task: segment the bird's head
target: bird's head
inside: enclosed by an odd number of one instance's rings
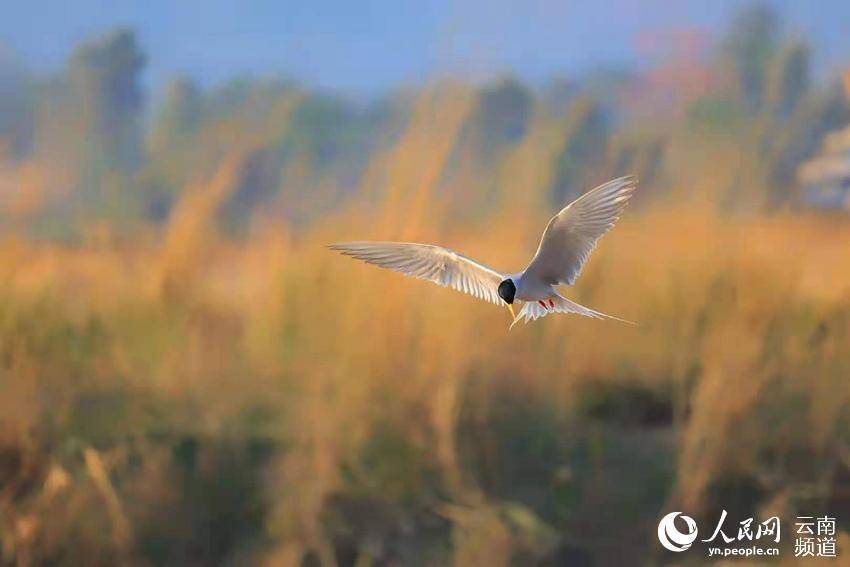
[[[498,292],[500,297],[507,305],[507,306],[515,320],[516,316],[513,308],[513,304],[516,294],[516,287],[512,279],[508,278],[499,283]]]

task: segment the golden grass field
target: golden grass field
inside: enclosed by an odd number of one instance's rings
[[[850,366],[850,226],[844,218],[806,213],[720,215],[709,205],[713,178],[699,181],[706,199],[639,199],[597,249],[568,298],[635,322],[637,326],[557,315],[509,331],[509,312],[457,293],[352,261],[324,248],[339,240],[394,239],[440,243],[505,271],[518,270],[532,253],[551,210],[539,194],[546,181],[547,124],[541,124],[494,175],[496,192],[474,189],[455,199],[437,191],[438,181],[470,100],[457,92],[442,101],[426,97],[393,150],[376,158],[360,194],[302,231],[275,222],[259,226],[244,240],[229,239],[217,228],[216,213],[240,165],[238,155],[219,164],[214,174],[187,187],[167,225],[131,239],[112,237],[108,228],[77,244],[59,244],[8,234],[0,243],[0,476],[4,562],[26,565],[49,561],[94,564],[209,564],[224,556],[232,564],[482,565],[529,564],[555,554],[574,559],[587,552],[601,564],[659,561],[654,531],[660,513],[679,508],[708,516],[720,508],[789,518],[807,507],[848,513]],[[523,187],[523,199],[506,189]],[[467,212],[488,203],[479,216]]]

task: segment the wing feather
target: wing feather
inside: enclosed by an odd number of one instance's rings
[[[469,258],[448,249],[432,245],[412,243],[360,241],[332,244],[329,248],[362,261],[454,289],[495,304],[504,304],[498,294],[498,286],[506,276]]]
[[[572,285],[581,272],[584,265],[600,238],[610,230],[625,208],[637,186],[637,178],[633,176],[626,176],[607,182],[586,193],[568,205],[550,220],[543,234],[535,255],[524,272],[533,276],[550,285],[561,283]]]

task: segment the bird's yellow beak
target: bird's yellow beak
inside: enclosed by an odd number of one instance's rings
[[[507,304],[507,306],[512,316],[513,320],[516,320],[516,315],[512,304]]]

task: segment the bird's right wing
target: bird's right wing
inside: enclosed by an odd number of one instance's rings
[[[329,248],[371,264],[396,271],[406,275],[430,281],[454,289],[495,304],[504,304],[498,294],[498,287],[505,276],[486,266],[448,249],[432,245],[411,243],[361,241],[332,244]]]
[[[550,220],[543,234],[536,254],[524,272],[550,285],[561,283],[572,285],[580,273],[584,264],[595,247],[598,240],[613,227],[637,187],[637,178],[633,176],[626,176],[605,183],[584,194],[568,205]]]

